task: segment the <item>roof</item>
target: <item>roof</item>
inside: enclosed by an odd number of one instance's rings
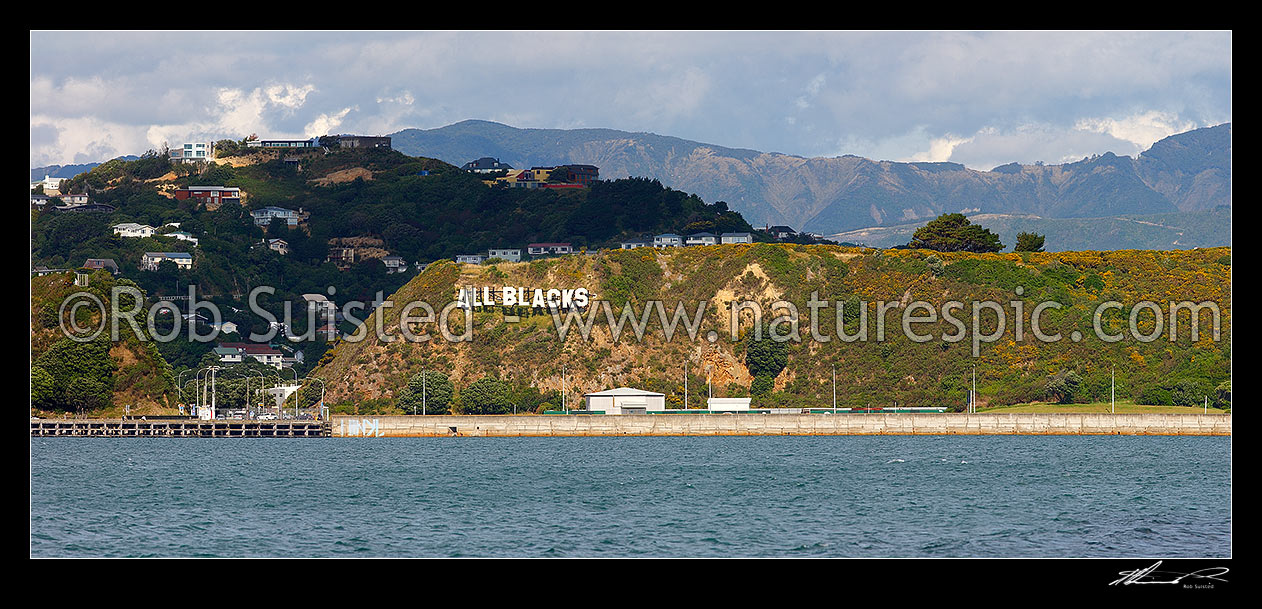
[[[179,190],[225,190],[236,191],[241,190],[237,187],[215,186],[190,186],[186,188],[178,189]]]
[[[175,259],[191,259],[192,255],[188,253],[176,252],[145,252],[144,257],[161,257]]]
[[[729,233],[722,233],[721,237],[738,236],[751,236],[751,233],[745,232],[731,232]]]
[[[779,225],[771,226],[767,231],[776,232],[797,232],[789,226]]]
[[[620,388],[584,394],[584,397],[624,396],[647,396],[664,397],[664,394],[626,387],[620,387]]]
[[[269,345],[263,344],[241,343],[220,343],[220,348],[237,349],[251,355],[264,354],[275,354],[279,355],[281,352],[273,348]]]
[[[293,210],[272,206],[267,206],[251,212],[251,214],[266,213],[285,213],[289,214],[298,213]]]
[[[656,235],[655,238],[670,237],[676,237],[676,238],[680,237],[680,235],[672,233],[664,233],[662,234]]]
[[[561,243],[532,243],[528,245],[529,248],[540,247],[554,247],[558,246],[571,247],[571,242],[563,242]]]
[[[712,237],[716,236],[712,233],[706,232],[700,232],[694,233],[689,235],[690,238],[703,237]]]

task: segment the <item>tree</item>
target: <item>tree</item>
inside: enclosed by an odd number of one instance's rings
[[[1045,236],[1036,233],[1020,232],[1017,236],[1017,241],[1014,252],[1040,252],[1044,251],[1044,246]]]
[[[944,252],[960,251],[977,253],[998,252],[1004,248],[997,234],[969,221],[962,213],[952,213],[942,215],[915,231],[908,247],[914,249],[927,249]]]
[[[767,376],[773,379],[782,371],[787,364],[787,343],[774,340],[769,331],[759,339],[756,333],[752,331],[746,335],[746,346],[745,361],[750,373],[753,377]]]
[[[397,406],[407,413],[448,414],[450,405],[454,391],[454,387],[447,375],[437,371],[427,370],[412,377],[405,388],[401,391],[398,397]]]
[[[489,377],[483,377],[466,387],[460,392],[458,410],[460,414],[502,414],[508,412],[511,408],[508,386],[500,380]]]
[[[1063,404],[1072,403],[1074,398],[1077,394],[1082,383],[1082,378],[1074,371],[1062,371],[1050,376],[1047,383],[1046,390],[1048,397],[1052,398]]]
[[[37,366],[31,366],[31,405],[36,408],[44,409],[53,407],[55,402],[55,382],[51,374],[41,367]]]

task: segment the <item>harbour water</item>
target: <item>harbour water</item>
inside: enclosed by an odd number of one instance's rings
[[[1230,437],[1100,436],[768,436],[746,437],[314,439],[31,438],[31,556],[406,556],[429,557],[485,556],[1018,557],[1230,557]]]

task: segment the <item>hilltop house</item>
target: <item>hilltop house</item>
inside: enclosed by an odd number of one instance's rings
[[[348,135],[331,136],[341,148],[379,148],[392,149],[392,139],[388,136],[370,136]]]
[[[483,157],[473,161],[471,161],[462,166],[463,170],[476,173],[488,173],[503,170],[512,170],[513,167],[505,163],[501,163],[498,158],[487,157]]]
[[[158,270],[159,266],[162,261],[168,260],[173,262],[181,269],[190,269],[193,264],[192,254],[179,252],[145,252],[142,257],[141,266],[144,270],[153,271]]]
[[[686,245],[692,246],[695,245],[714,245],[718,242],[717,238],[714,234],[707,232],[700,232],[689,235],[686,239]]]
[[[282,139],[260,140],[258,139],[247,142],[247,147],[254,148],[315,148],[319,147],[318,137],[301,140],[286,140]]]
[[[654,236],[653,246],[658,248],[667,247],[679,247],[683,246],[683,240],[679,235],[671,233],[666,233]]]
[[[561,255],[573,253],[571,243],[566,242],[564,243],[536,243],[528,244],[527,249],[528,253],[532,255],[545,255],[549,254],[556,255]]]
[[[720,238],[722,244],[753,243],[752,236],[750,233],[736,233],[723,233]]]
[[[766,230],[769,234],[777,239],[782,239],[795,236],[798,233],[790,227],[781,225],[768,227]]]
[[[120,223],[112,227],[114,235],[125,238],[143,238],[152,237],[157,229],[151,226],[134,223]]]
[[[173,163],[184,163],[202,161],[209,161],[214,159],[213,148],[213,144],[208,142],[198,142],[194,143],[185,143],[179,148],[173,148],[169,150],[169,160]]]
[[[484,254],[465,254],[455,256],[455,262],[462,264],[482,264],[488,257]]]
[[[241,200],[240,189],[235,187],[215,186],[193,186],[186,188],[180,188],[173,191],[174,198],[178,200],[192,199],[204,204],[224,204],[231,203],[240,204]]]
[[[488,250],[488,259],[493,258],[499,258],[509,262],[520,262],[522,254],[522,250],[519,248],[493,248]]]
[[[55,178],[51,177],[46,174],[43,180],[35,181],[30,183],[30,190],[34,190],[42,185],[45,194],[58,194],[61,184],[66,178],[59,177]]]
[[[644,240],[634,240],[630,241],[620,242],[620,249],[634,249],[644,247],[648,247],[652,244]]]

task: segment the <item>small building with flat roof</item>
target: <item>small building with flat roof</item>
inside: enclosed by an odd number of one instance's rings
[[[625,387],[584,394],[584,410],[591,412],[598,412],[610,415],[621,414],[645,414],[651,411],[665,411],[665,394]]]

